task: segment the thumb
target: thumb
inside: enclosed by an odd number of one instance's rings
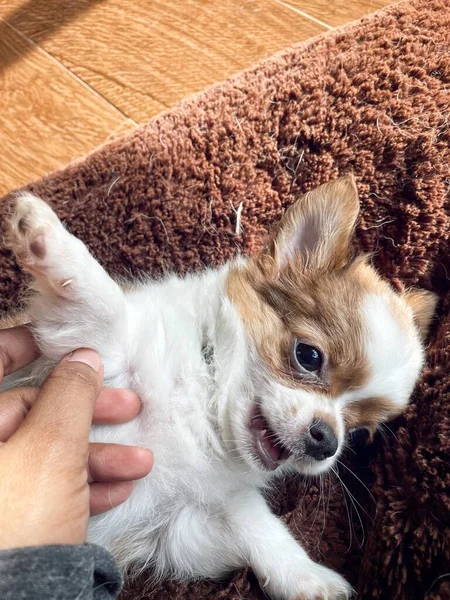
[[[100,392],[103,381],[103,369],[100,356],[94,351],[89,349],[79,349],[64,358],[48,377],[41,388],[36,401],[22,425],[12,438],[32,435],[35,442],[42,441],[46,446],[59,439],[87,444],[90,430],[95,402]]]

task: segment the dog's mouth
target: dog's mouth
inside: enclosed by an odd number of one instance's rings
[[[250,420],[249,428],[252,438],[254,452],[259,460],[266,469],[272,471],[278,468],[280,464],[290,457],[291,453],[281,441],[278,435],[270,426],[267,420],[262,413],[260,407],[255,407],[252,413]]]

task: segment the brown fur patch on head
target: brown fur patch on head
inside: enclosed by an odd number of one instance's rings
[[[263,278],[257,263],[253,262],[245,267],[231,267],[228,277],[227,286],[228,297],[238,308],[241,317],[248,332],[252,338],[259,353],[270,369],[288,385],[293,383],[292,377],[287,376],[286,363],[286,348],[289,346],[291,335],[284,325],[277,311],[265,301],[259,290]]]
[[[337,395],[353,387],[362,385],[368,375],[364,359],[361,354],[362,326],[358,318],[358,308],[361,295],[361,279],[369,268],[361,261],[351,261],[350,244],[359,209],[358,193],[353,177],[348,176],[321,186],[306,194],[290,207],[276,228],[271,242],[261,256],[243,268],[231,268],[228,280],[228,295],[237,306],[260,354],[274,372],[287,384],[296,386],[304,384],[320,386],[326,394]],[[317,348],[325,359],[320,377],[299,377],[291,362],[293,344],[296,338]]]
[[[366,428],[373,434],[376,430],[379,424],[390,420],[396,417],[400,412],[389,399],[376,397],[376,398],[365,399],[356,401],[349,404],[343,409],[343,416],[347,429],[358,428]]]
[[[322,392],[335,397],[353,388],[363,386],[370,376],[368,364],[363,353],[363,325],[359,311],[364,293],[378,290],[380,285],[387,289],[387,284],[381,282],[364,258],[360,258],[340,269],[303,272],[292,262],[275,278],[267,276],[263,261],[252,261],[247,266],[231,268],[228,279],[228,295],[238,308],[242,319],[260,355],[276,376],[291,387],[320,386]],[[293,344],[296,338],[317,348],[323,354],[325,365],[322,375],[317,378],[300,377],[293,368],[290,360]]]

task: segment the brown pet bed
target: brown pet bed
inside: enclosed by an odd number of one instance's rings
[[[341,467],[341,479],[355,497],[362,523],[334,476],[324,481],[321,496],[319,484],[289,480],[271,498],[275,512],[282,515],[296,536],[305,542],[312,556],[348,576],[363,599],[404,600],[450,598],[450,494],[450,362],[447,346],[450,339],[449,299],[450,278],[449,213],[450,167],[450,1],[428,0],[400,4],[359,22],[288,50],[234,78],[182,103],[133,134],[90,155],[87,159],[29,187],[49,201],[75,234],[85,241],[104,266],[117,275],[193,270],[218,265],[238,252],[257,252],[264,234],[300,193],[352,169],[356,176],[362,203],[357,245],[365,251],[375,252],[374,260],[380,271],[398,286],[420,285],[440,294],[439,316],[431,336],[427,367],[406,414],[377,436],[373,445],[348,454],[344,462],[356,475]],[[241,571],[220,584],[204,582],[189,586],[166,582],[149,595],[140,581],[124,594],[127,599],[263,599],[251,571]],[[1,251],[1,311],[13,310],[19,300],[22,276],[7,251]],[[242,202],[241,228],[237,227],[237,211]]]

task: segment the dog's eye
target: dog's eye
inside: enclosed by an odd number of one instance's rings
[[[322,357],[320,352],[314,347],[297,340],[294,345],[293,352],[293,356],[296,363],[300,368],[309,372],[317,372],[320,368],[322,364]]]

